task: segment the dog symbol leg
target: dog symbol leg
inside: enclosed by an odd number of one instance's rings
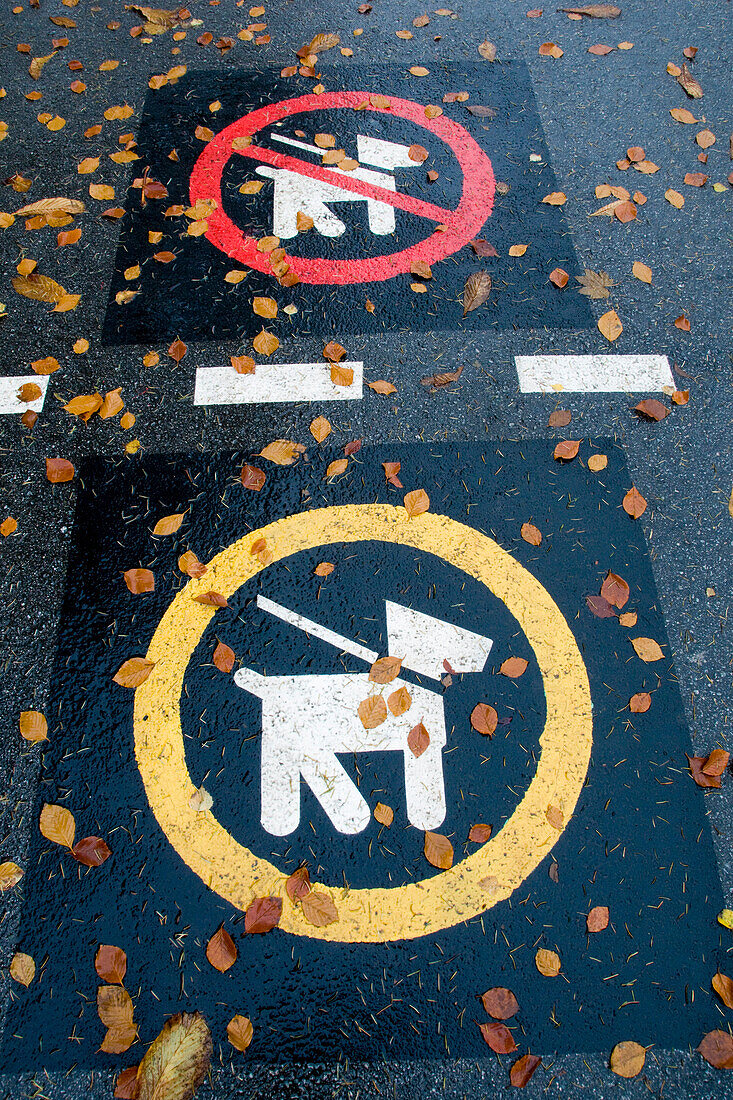
[[[406,798],[408,819],[413,827],[424,831],[437,829],[444,821],[446,814],[446,808],[442,756],[442,746],[439,740],[434,740],[418,758],[406,746],[404,752]]]

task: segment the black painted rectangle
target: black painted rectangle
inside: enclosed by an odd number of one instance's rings
[[[236,286],[224,281],[227,272],[249,266],[223,252],[205,236],[189,237],[185,215],[164,216],[166,208],[190,204],[189,182],[196,163],[207,146],[194,135],[199,126],[217,133],[256,109],[312,93],[314,81],[299,76],[284,78],[274,69],[192,73],[147,95],[131,175],[163,182],[169,195],[142,203],[140,185],[128,190],[103,333],[104,344],[159,342],[179,336],[186,340],[250,340],[263,326],[251,309],[254,296],[275,297],[280,309],[277,320],[266,325],[274,333],[329,338],[351,333],[445,330],[465,331],[516,328],[589,328],[594,323],[587,301],[576,292],[573,276],[581,272],[562,207],[542,204],[544,196],[559,189],[552,169],[526,65],[520,62],[473,65],[436,62],[427,77],[416,77],[394,65],[322,66],[320,83],[329,93],[342,90],[397,97],[423,106],[434,105],[466,131],[490,159],[498,185],[492,213],[472,236],[491,243],[499,255],[487,259],[476,256],[469,242],[434,264],[424,293],[412,291],[410,283],[424,281],[408,273],[344,285],[328,281],[283,287],[269,271],[253,270]],[[283,137],[312,146],[316,132],[330,133],[350,158],[356,158],[358,134],[406,146],[423,145],[429,159],[394,171],[396,191],[453,212],[458,206],[465,180],[458,161],[443,140],[419,124],[373,111],[335,108],[294,115],[259,130],[256,144],[318,166],[321,156],[278,140]],[[435,221],[397,208],[393,233],[378,236],[369,229],[366,201],[326,204],[346,228],[340,237],[323,237],[316,228],[280,243],[290,255],[322,261],[366,260],[395,254],[437,235]],[[222,207],[232,222],[248,236],[260,239],[273,233],[275,179],[257,173],[258,163],[233,153],[222,173]],[[477,271],[488,271],[494,283],[487,303],[463,317],[463,287],[468,276]],[[556,266],[568,271],[571,285],[559,291],[547,279]],[[467,91],[468,103],[442,103],[445,94]],[[238,188],[249,181],[263,184],[258,194],[241,195]],[[491,107],[494,118],[472,116],[468,106]],[[176,254],[172,263],[153,259],[160,251]],[[523,256],[509,256],[511,245],[527,245]],[[140,265],[140,276],[126,280],[125,272]],[[133,291],[132,301],[117,302],[118,294]],[[472,178],[479,198],[488,189]],[[286,317],[282,311],[288,304],[298,311]],[[151,244],[148,233],[163,234]],[[439,174],[431,183],[428,170]]]
[[[488,1019],[478,997],[492,985],[511,988],[521,1007],[510,1025],[521,1052],[608,1050],[621,1039],[683,1049],[719,1023],[721,1006],[713,1004],[709,981],[725,955],[715,916],[723,904],[703,798],[686,769],[689,738],[641,524],[629,519],[620,504],[631,483],[622,450],[608,439],[582,444],[579,458],[567,465],[552,461],[552,442],[384,446],[359,450],[336,480],[323,477],[336,453],[315,447],[290,468],[245,454],[148,457],[134,463],[92,459],[80,469],[76,518],[49,710],[49,741],[41,745],[39,793],[22,887],[25,899],[17,949],[34,956],[39,972],[27,990],[15,985],[2,1051],[4,1070],[132,1065],[172,1012],[201,1010],[228,1059],[226,1023],[236,1013],[252,1018],[255,1036],[247,1057],[268,1061],[479,1056],[487,1053],[477,1026]],[[425,489],[432,510],[490,536],[545,587],[569,624],[587,668],[594,708],[594,741],[588,772],[575,812],[552,850],[508,900],[465,923],[415,939],[379,944],[327,943],[281,931],[244,936],[243,914],[203,884],[174,851],[151,813],[133,750],[133,693],[111,681],[123,661],[144,654],[162,615],[186,582],[177,560],[189,548],[204,562],[246,534],[284,516],[336,505],[382,502],[401,507],[404,490]],[[475,821],[491,823],[498,836],[535,772],[545,711],[543,684],[530,646],[504,605],[436,556],[370,542],[319,546],[266,568],[219,610],[191,657],[180,705],[190,778],[212,793],[214,816],[238,840],[289,875],[303,859],[339,902],[345,887],[396,886],[439,873],[423,857],[423,836],[406,818],[403,771],[388,752],[341,758],[373,810],[378,800],[395,809],[391,829],[373,822],[356,837],[338,833],[304,784],[301,825],[288,837],[272,837],[260,826],[260,704],[211,663],[218,640],[232,646],[240,663],[271,675],[342,672],[360,664],[257,609],[257,591],[378,652],[385,652],[384,598],[490,636],[494,641],[485,672],[459,675],[443,687],[449,737],[443,757],[448,812],[439,832],[451,838],[457,863],[477,848],[466,839]],[[140,1039],[123,1057],[98,1053],[104,1030],[97,1017],[94,957],[100,942],[123,947]],[[75,816],[78,835],[99,834],[113,851],[102,867],[87,869],[40,836],[36,822],[43,802],[65,805]],[[595,617],[586,607],[610,569],[628,582],[635,626]],[[222,922],[235,939],[240,957],[223,975],[206,962],[205,944]],[[500,720],[492,739],[472,730],[468,717],[478,700],[495,705]],[[132,596],[121,576],[130,567],[147,567],[155,574],[155,592]],[[543,978],[534,964],[538,946],[560,954],[562,975]],[[265,468],[267,480],[259,494],[243,488],[239,475],[243,461]],[[630,644],[639,635],[659,642],[665,658],[644,665]],[[596,904],[609,906],[609,929],[588,937],[584,917]],[[162,515],[186,512],[179,534],[155,539],[150,532]],[[509,654],[527,657],[530,666],[518,680],[498,673]],[[400,461],[403,490],[387,484],[382,463]],[[653,698],[647,713],[630,714],[629,698],[646,690]],[[607,453],[608,467],[597,475],[586,467],[589,453]],[[541,530],[539,548],[519,536],[525,521]],[[324,559],[336,566],[325,580],[313,573]]]

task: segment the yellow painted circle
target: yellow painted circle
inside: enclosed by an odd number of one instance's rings
[[[509,896],[549,853],[573,813],[587,773],[592,743],[592,706],[586,669],[571,630],[549,593],[526,569],[489,537],[448,517],[427,513],[409,520],[405,509],[379,503],[326,508],[285,517],[243,537],[213,558],[204,577],[191,580],[170,604],[155,632],[146,657],[156,663],[147,681],[135,691],[135,746],[138,765],[153,813],[178,854],[206,885],[242,911],[258,896],[284,896],[280,928],[292,933],[341,942],[382,942],[423,936],[473,918]],[[264,538],[270,561],[277,562],[299,552],[334,543],[354,543],[368,540],[403,545],[435,555],[486,585],[517,620],[534,651],[544,683],[546,716],[536,774],[513,814],[488,842],[446,871],[399,887],[352,889],[313,884],[314,889],[329,892],[338,910],[339,920],[322,928],[307,923],[300,905],[292,904],[285,892],[286,874],[239,843],[221,826],[211,811],[193,811],[188,802],[195,789],[187,769],[179,702],[189,659],[216,611],[193,600],[196,595],[213,590],[228,598],[265,567],[251,545]]]

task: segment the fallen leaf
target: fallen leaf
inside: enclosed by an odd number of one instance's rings
[[[178,566],[181,571],[192,577],[200,578],[207,572],[207,568],[204,564],[200,562],[195,553],[191,551],[186,551],[178,560]]]
[[[647,502],[640,492],[633,486],[625,495],[622,502],[624,510],[634,519],[639,518],[645,511],[647,507]]]
[[[679,108],[675,107],[670,109],[670,115],[677,121],[684,124],[694,124],[699,122],[691,112],[684,108]]]
[[[541,56],[553,57],[555,59],[560,59],[563,55],[563,50],[557,44],[550,42],[546,42],[540,45],[538,53]]]
[[[4,892],[10,889],[18,883],[24,875],[24,871],[15,863],[11,861],[0,863],[0,892]]]
[[[24,711],[20,713],[19,724],[21,736],[28,741],[33,742],[40,742],[48,739],[47,730],[48,729],[46,717],[40,712],[33,710],[31,711]]]
[[[598,328],[602,335],[611,342],[615,341],[621,334],[623,330],[623,325],[615,310],[610,310],[602,315],[598,320],[597,324]]]
[[[259,492],[265,484],[266,478],[266,474],[260,469],[246,463],[242,468],[240,477],[243,487]]]
[[[413,518],[428,511],[430,506],[430,501],[427,492],[423,489],[418,489],[407,493],[404,498],[404,506],[408,516]]]
[[[489,1047],[497,1054],[507,1054],[516,1051],[518,1048],[514,1039],[509,1029],[505,1024],[498,1022],[486,1022],[478,1024],[482,1035],[482,1036]]]
[[[588,913],[586,919],[586,925],[588,933],[597,933],[606,929],[609,923],[609,909],[605,906],[595,906]]]
[[[75,834],[75,819],[69,810],[62,806],[51,804],[43,804],[39,820],[39,828],[42,835],[47,839],[55,843],[70,849],[73,847]]]
[[[146,658],[134,657],[124,662],[113,678],[113,681],[123,687],[136,688],[146,681],[156,664]]]
[[[194,597],[194,601],[203,605],[218,608],[228,608],[229,606],[225,597],[216,591],[210,590]]]
[[[515,1087],[521,1088],[525,1087],[538,1067],[541,1063],[541,1057],[536,1055],[525,1054],[514,1062],[510,1069],[510,1083]]]
[[[614,52],[615,47],[601,44],[595,44],[588,48],[588,53],[597,56],[606,56],[612,52]]]
[[[470,723],[473,729],[483,735],[491,737],[497,727],[498,717],[497,711],[489,705],[484,703],[478,703],[473,709],[470,716]]]
[[[362,723],[366,729],[372,729],[377,727],[383,723],[387,717],[387,707],[383,698],[378,695],[374,695],[368,697],[359,704],[357,712]]]
[[[46,475],[49,482],[56,484],[69,482],[73,479],[75,472],[73,464],[68,460],[61,458],[46,458]]]
[[[663,659],[664,655],[660,646],[655,640],[645,637],[639,637],[631,639],[631,643],[638,657],[646,663],[654,662],[658,660]]]
[[[426,830],[424,842],[424,855],[428,862],[433,866],[442,870],[447,870],[452,866],[454,857],[453,846],[446,837]]]
[[[225,673],[231,672],[235,659],[235,654],[233,649],[224,643],[218,642],[213,654],[212,660],[216,668]]]
[[[477,48],[480,55],[485,59],[492,62],[496,59],[497,54],[497,50],[495,45],[487,40],[486,40],[479,44]]]
[[[383,396],[387,396],[397,392],[396,387],[391,383],[385,380],[377,380],[366,384],[373,390],[373,391]]]
[[[644,1067],[646,1051],[644,1047],[633,1041],[623,1041],[614,1046],[610,1058],[610,1069],[617,1075],[626,1078],[632,1078],[638,1075]]]
[[[611,604],[602,596],[591,595],[586,597],[586,603],[589,609],[596,617],[603,618],[608,618],[615,617],[616,613]]]
[[[607,467],[608,461],[607,456],[602,454],[595,454],[590,456],[587,461],[588,469],[594,472],[599,472]]]
[[[572,416],[571,412],[568,410],[557,409],[551,413],[548,419],[548,427],[565,427],[571,422]]]
[[[469,275],[464,286],[463,299],[463,313],[464,317],[470,312],[482,305],[488,298],[492,285],[491,276],[485,271],[480,271]]]
[[[669,410],[663,403],[656,399],[646,399],[635,406],[634,411],[646,419],[659,422],[669,415]]]
[[[60,303],[68,296],[66,290],[56,281],[47,277],[34,272],[27,276],[17,276],[12,279],[12,284],[17,293],[28,298],[49,303]]]
[[[551,283],[559,289],[562,289],[567,286],[569,279],[569,275],[563,268],[558,267],[552,270],[548,278]]]
[[[18,526],[17,521],[14,517],[9,516],[0,523],[0,534],[4,537],[8,537],[16,531]],[[24,398],[20,392],[26,388],[22,385],[18,393],[21,402]],[[35,400],[32,396],[29,400]],[[39,389],[40,392],[40,387],[33,387]],[[30,386],[31,384],[25,384]]]
[[[698,187],[703,187],[707,181],[709,177],[703,173],[699,172],[689,172],[685,174],[683,181],[686,185]]]
[[[180,528],[186,513],[168,514],[157,521],[153,529],[152,534],[159,537],[168,536],[177,532]]]
[[[635,261],[632,268],[632,273],[634,277],[643,282],[649,284],[652,282],[652,269],[645,264],[639,261]]]
[[[323,354],[326,359],[334,363],[340,362],[346,355],[346,349],[341,345],[335,341],[331,341],[325,345]]]
[[[327,478],[331,478],[339,476],[345,472],[348,466],[348,458],[342,458],[334,460],[328,464],[325,476]]]
[[[645,713],[651,708],[651,695],[647,692],[635,693],[630,699],[629,704],[629,708],[632,713]]]
[[[277,896],[255,897],[245,911],[245,934],[263,934],[273,929],[279,924],[282,912],[282,898]]]
[[[309,430],[318,443],[322,442],[332,432],[332,427],[329,421],[324,416],[319,416],[310,423]]]
[[[611,4],[603,3],[571,8],[562,8],[558,10],[566,14],[571,14],[596,18],[615,18],[621,15],[621,8]]]
[[[484,844],[490,839],[494,828],[490,825],[482,823],[477,823],[471,826],[468,835],[468,840],[475,843]]]
[[[475,254],[483,258],[487,258],[498,257],[499,254],[494,246],[487,241],[482,239],[478,239],[471,242],[471,247]]]
[[[704,762],[702,769],[703,773],[709,777],[722,775],[728,765],[730,758],[730,754],[725,750],[717,748],[712,750]]]
[[[520,257],[524,255],[527,251],[529,245],[523,244],[514,244],[509,247],[508,252],[509,256],[514,257]]]
[[[188,801],[189,808],[195,812],[205,812],[211,809],[213,805],[213,799],[210,793],[203,787],[195,788]]]
[[[100,945],[95,955],[94,964],[96,972],[102,981],[113,984],[121,985],[124,981],[127,967],[127,955],[121,948],[111,945]]]
[[[151,570],[144,568],[131,568],[124,573],[125,582],[129,591],[134,594],[150,592],[154,591],[155,583],[154,575]]]
[[[392,714],[397,717],[408,711],[412,703],[412,698],[407,688],[402,686],[390,694],[387,699],[387,704]]]
[[[544,814],[550,826],[560,832],[564,826],[564,815],[562,811],[559,807],[550,804]]]
[[[535,964],[538,971],[545,977],[553,977],[559,975],[561,968],[561,961],[559,955],[554,951],[540,947],[535,954]]]
[[[250,1044],[253,1036],[253,1026],[249,1018],[241,1015],[235,1015],[227,1025],[227,1036],[230,1043],[236,1049],[242,1052],[246,1051]]]
[[[230,934],[222,925],[214,934],[208,942],[206,949],[206,956],[210,964],[217,970],[223,973],[230,969],[236,961],[238,953],[236,946]]]
[[[611,604],[620,609],[624,607],[628,601],[630,593],[630,588],[626,581],[621,577],[609,570],[601,586],[600,594]]]
[[[10,976],[16,981],[26,987],[28,987],[35,976],[36,968],[35,962],[31,955],[21,952],[16,952],[13,956],[9,969]]]
[[[512,656],[504,660],[499,669],[500,673],[511,678],[518,678],[522,676],[528,667],[528,662],[526,659]]]
[[[381,825],[385,827],[389,827],[392,825],[394,818],[394,812],[392,808],[380,802],[378,802],[375,807],[373,813],[375,820]]]
[[[555,460],[570,461],[576,457],[579,451],[580,441],[568,440],[564,440],[557,443],[554,449],[553,456]]]
[[[580,285],[578,292],[595,300],[609,297],[609,289],[615,285],[606,273],[602,271],[595,272],[587,268],[582,276],[575,276],[576,280]]]
[[[677,209],[681,209],[685,205],[685,200],[683,195],[677,191],[669,187],[665,192],[664,196],[667,201]]]
[[[286,891],[293,904],[296,900],[300,900],[309,893],[311,889],[309,873],[306,865],[301,865],[286,881],[285,885]]]
[[[538,528],[532,524],[524,522],[522,525],[520,532],[522,539],[529,544],[536,547],[540,545],[542,541],[542,535]]]
[[[369,680],[376,683],[383,684],[391,683],[399,674],[401,669],[402,659],[394,656],[385,656],[376,660],[371,666],[369,674]]]
[[[515,1015],[519,1010],[519,1005],[515,996],[507,987],[492,987],[481,996],[482,1003],[486,1012],[496,1020],[505,1020]]]
[[[330,377],[332,382],[336,385],[345,387],[352,385],[354,377],[354,372],[352,368],[336,364],[332,364],[330,371]]]
[[[421,721],[414,727],[410,731],[407,738],[407,743],[410,750],[415,758],[419,758],[427,749],[430,743],[429,733]]]
[[[541,201],[542,203],[555,206],[563,205],[567,201],[567,197],[563,192],[552,192],[545,196]]]
[[[686,63],[683,63],[680,73],[677,77],[677,81],[689,97],[695,99],[703,98],[703,90],[701,85],[692,75]]]
[[[304,916],[309,923],[317,927],[324,927],[339,920],[338,911],[330,895],[324,892],[314,891],[312,890],[300,899]]]
[[[725,974],[718,972],[713,976],[711,982],[712,988],[723,1002],[727,1008],[733,1008],[733,980]]]
[[[168,350],[168,354],[176,363],[180,363],[187,353],[187,345],[178,337],[170,346]]]
[[[211,1061],[212,1045],[211,1034],[204,1018],[199,1012],[191,1014],[180,1013],[167,1020],[160,1033],[150,1046],[139,1066],[137,1075],[138,1087],[137,1100],[183,1100],[192,1096],[205,1077]]]

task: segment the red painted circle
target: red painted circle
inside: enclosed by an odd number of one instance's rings
[[[264,127],[294,114],[331,108],[360,107],[408,120],[438,136],[453,152],[463,172],[462,195],[457,208],[445,222],[447,229],[433,232],[422,241],[403,250],[371,258],[349,260],[311,259],[286,255],[285,261],[302,283],[340,285],[381,280],[409,272],[411,264],[417,260],[432,264],[456,252],[477,235],[492,211],[495,188],[495,180],[490,160],[467,131],[461,125],[443,116],[427,120],[424,105],[391,97],[389,109],[370,106],[368,93],[340,91],[319,95],[311,94],[269,105],[251,112],[224,129],[210,141],[196,162],[190,180],[190,201],[214,199],[218,206],[208,220],[207,239],[228,256],[257,270],[270,274],[271,269],[267,255],[257,251],[257,240],[240,229],[223,210],[221,188],[223,170],[232,154],[232,141],[239,137],[251,136]]]

